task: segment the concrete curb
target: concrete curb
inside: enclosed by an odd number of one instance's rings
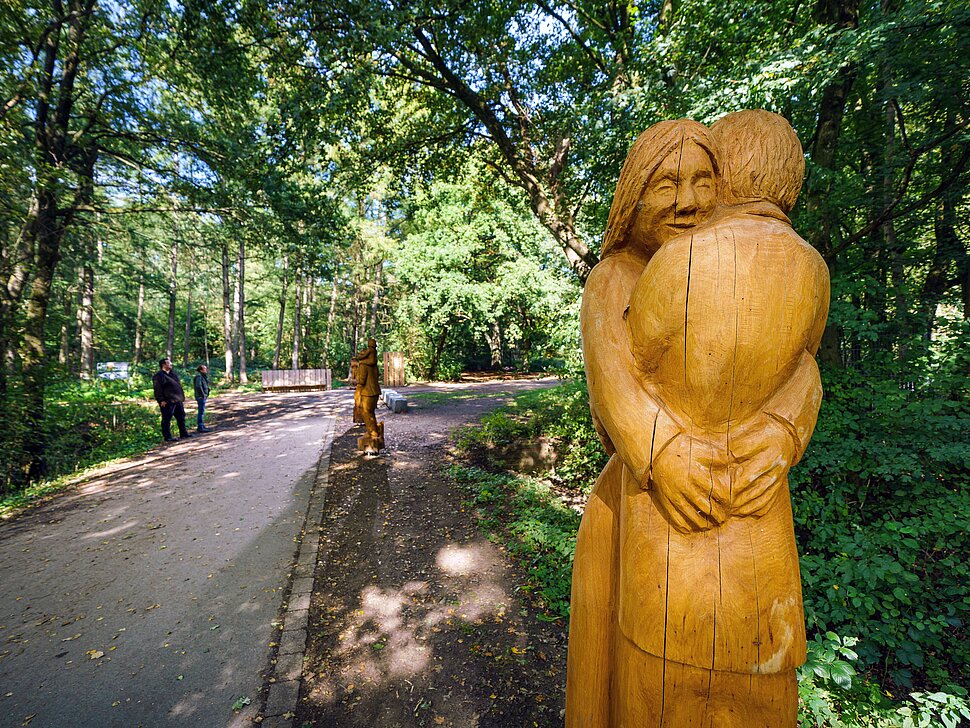
[[[290,571],[289,593],[284,605],[282,628],[275,657],[271,662],[272,670],[268,672],[264,685],[267,689],[265,702],[260,713],[263,718],[259,725],[263,728],[289,728],[293,726],[303,672],[303,665],[308,633],[308,615],[320,535],[320,526],[328,482],[332,446],[335,432],[336,417],[331,417],[329,426],[324,436],[325,442],[318,462],[315,480],[310,494],[305,522],[300,534],[300,544]]]

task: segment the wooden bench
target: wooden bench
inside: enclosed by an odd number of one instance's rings
[[[269,391],[274,390],[279,391],[313,389],[321,389],[330,390],[332,386],[332,375],[330,369],[289,369],[285,370],[262,370],[262,391]]]

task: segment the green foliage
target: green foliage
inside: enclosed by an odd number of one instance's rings
[[[904,687],[923,682],[965,682],[970,652],[962,635],[970,615],[970,568],[966,559],[970,546],[970,411],[965,400],[953,401],[925,391],[908,392],[896,382],[845,370],[826,375],[824,407],[808,454],[791,475],[796,531],[802,558],[802,573],[808,622],[819,629],[860,636],[859,654],[868,668]]]
[[[152,401],[130,399],[123,382],[92,382],[67,381],[51,387],[45,426],[47,430],[49,475],[57,476],[95,465],[104,461],[143,451],[158,442],[158,406]]]
[[[48,471],[46,479],[32,484],[29,488],[4,494],[0,502],[0,515],[63,488],[65,477],[111,460],[140,453],[159,442],[159,414],[156,402],[138,397],[123,381],[85,382],[75,380],[58,380],[48,388],[44,427],[48,445]]]
[[[394,284],[387,295],[393,301],[394,325],[386,345],[406,352],[409,364],[417,376],[444,379],[456,378],[465,368],[489,369],[510,365],[528,370],[533,359],[571,356],[577,335],[578,289],[560,263],[552,241],[523,207],[508,197],[507,187],[484,178],[474,164],[469,164],[454,183],[437,182],[405,204],[400,240],[389,268]]]
[[[554,475],[567,486],[588,493],[608,459],[592,424],[585,380],[567,382],[552,389],[535,390],[517,395],[510,404],[484,416],[478,426],[463,428],[454,435],[459,448],[480,455],[485,455],[496,447],[528,441],[541,435],[554,440],[559,457]]]
[[[853,728],[885,728],[907,725],[956,725],[970,710],[963,687],[968,659],[964,633],[968,612],[968,532],[970,455],[967,401],[945,398],[931,388],[913,392],[895,382],[845,370],[825,375],[826,397],[810,450],[790,478],[809,634],[808,661],[799,673],[800,725]],[[585,384],[577,382],[517,395],[511,404],[484,417],[479,425],[456,432],[457,445],[469,454],[487,454],[491,448],[543,436],[556,438],[576,464],[555,469],[567,489],[587,491],[606,461],[591,421]],[[908,693],[913,684],[940,689]],[[515,515],[502,511],[492,527]],[[515,475],[489,475],[502,483]]]
[[[430,391],[426,392],[408,392],[408,399],[419,403],[423,406],[433,407],[445,403],[457,401],[477,399],[490,397],[497,393],[466,392],[458,391],[451,392]]]
[[[568,617],[573,557],[580,515],[565,506],[546,485],[534,479],[486,471],[478,468],[453,466],[448,469],[448,474],[468,495],[462,506],[474,509],[481,528],[493,540],[501,540],[526,568],[530,582],[524,588],[549,620]]]
[[[838,636],[831,631],[809,642],[807,662],[798,671],[799,697],[799,725],[803,728],[914,728],[922,726],[944,726],[954,728],[964,719],[970,719],[970,704],[967,700],[967,690],[957,686],[950,686],[948,690],[931,693],[914,692],[900,705],[894,702],[874,684],[858,679],[853,664],[859,657],[851,648],[859,641],[855,638]]]

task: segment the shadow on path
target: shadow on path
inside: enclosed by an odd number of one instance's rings
[[[104,469],[66,494],[36,508],[0,528],[0,680],[0,726],[18,726],[30,716],[31,727],[235,725],[253,716],[278,616],[325,433],[349,399],[328,394],[279,396],[231,402],[236,425],[154,451],[127,463]],[[251,705],[236,715],[232,703],[246,695]]]
[[[328,490],[323,513],[320,551],[310,615],[310,638],[296,726],[375,728],[438,726],[502,728],[561,725],[562,692],[564,688],[565,640],[562,625],[540,623],[516,596],[518,579],[503,550],[482,537],[450,480],[443,473],[443,447],[453,426],[472,420],[501,403],[501,397],[444,402],[403,417],[384,417],[389,453],[369,459],[356,453],[357,428],[342,420],[337,427],[345,433],[334,441]],[[510,382],[489,386],[494,396],[508,392]]]

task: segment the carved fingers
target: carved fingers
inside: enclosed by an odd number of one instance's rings
[[[782,483],[797,454],[797,439],[789,424],[769,414],[765,414],[757,420],[757,427],[750,427],[740,436],[731,438],[731,451],[739,466],[733,484],[732,502],[734,515],[757,517],[764,515],[779,492]]]
[[[757,417],[731,431],[729,449],[715,439],[703,439],[680,432],[659,452],[654,455],[645,485],[658,509],[676,530],[686,533],[706,530],[721,525],[730,517],[760,517],[767,513],[775,499],[781,491],[788,471],[797,456],[798,440],[793,428],[788,422],[769,413],[762,413]]]
[[[654,459],[648,486],[654,503],[671,525],[677,530],[685,533],[707,530],[723,523],[730,514],[730,482],[727,469],[710,444],[690,438],[682,434],[676,437]]]

